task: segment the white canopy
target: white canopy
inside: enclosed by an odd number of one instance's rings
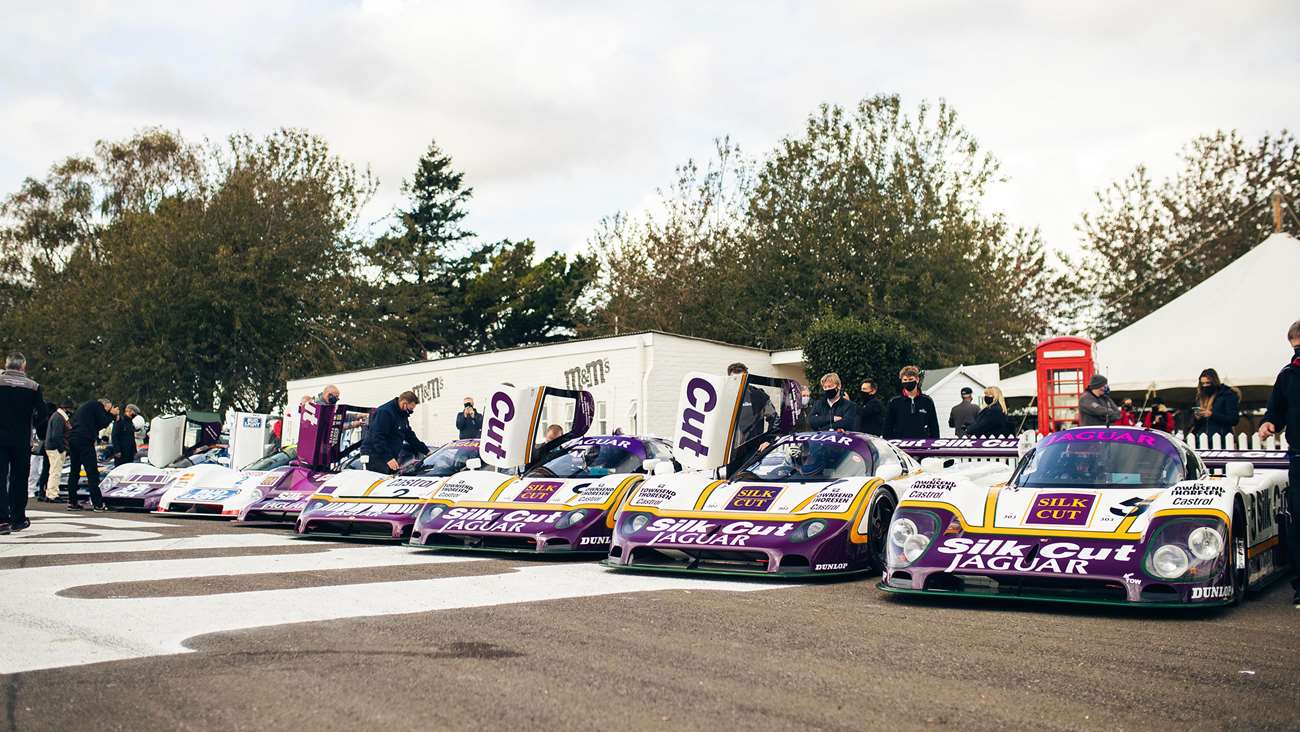
[[[1292,353],[1286,338],[1287,327],[1300,317],[1300,241],[1284,233],[1275,233],[1233,262],[1157,310],[1097,343],[1094,356],[1100,372],[1107,376],[1113,391],[1140,391],[1193,386],[1202,368],[1215,367],[1224,382],[1238,387],[1271,386]],[[1000,382],[1006,397],[1027,397],[1036,395],[1036,376],[1032,371]]]

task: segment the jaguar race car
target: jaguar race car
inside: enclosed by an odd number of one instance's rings
[[[501,385],[489,400],[481,449],[485,460],[500,470],[523,470],[522,476],[512,477],[485,470],[465,470],[440,483],[419,515],[410,539],[413,547],[533,553],[606,554],[609,545],[613,512],[647,470],[674,471],[671,447],[663,440],[618,435],[584,436],[590,426],[594,403],[591,393],[544,387],[517,388]],[[575,418],[570,430],[546,444],[537,446],[535,438],[551,401],[573,401]]]
[[[341,445],[348,439],[348,431],[342,428],[348,415],[369,410],[345,405],[306,404],[303,409],[297,447],[279,451],[241,470],[212,465],[200,465],[181,472],[162,493],[155,512],[166,514],[188,514],[261,521],[293,521],[309,497],[330,475],[354,466],[359,440],[344,450]]]
[[[830,576],[874,571],[884,566],[886,529],[900,493],[932,479],[924,476],[915,460],[879,437],[847,432],[792,432],[798,416],[798,384],[744,374],[721,378],[695,373],[687,377],[679,405],[679,428],[674,441],[679,459],[692,471],[650,478],[640,485],[620,510],[606,566],[620,569],[720,572],[780,576]],[[731,463],[737,420],[748,390],[759,387],[779,389],[781,419],[772,431],[754,438],[761,445],[758,453],[721,480],[715,472]],[[1008,473],[1004,465],[975,466],[959,479],[969,481]]]
[[[1238,603],[1246,593],[1287,571],[1280,543],[1278,514],[1284,511],[1285,470],[1257,470],[1250,462],[1227,462],[1224,476],[1211,476],[1201,458],[1181,440],[1160,431],[1129,427],[1079,427],[1052,433],[1021,458],[1009,482],[988,489],[956,482],[913,486],[904,491],[889,528],[885,573],[879,586],[888,592],[974,596],[1179,607]]]
[[[296,533],[303,535],[321,535],[363,536],[406,540],[409,536],[417,514],[443,478],[465,470],[481,467],[478,439],[456,440],[403,467],[396,476],[361,470],[348,470],[328,478],[309,499],[296,522]]]

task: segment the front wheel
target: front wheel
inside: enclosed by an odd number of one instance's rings
[[[877,491],[868,508],[867,532],[869,555],[875,571],[883,573],[886,565],[887,551],[887,534],[892,516],[897,505],[897,501],[892,491],[883,487]]]
[[[1232,592],[1231,606],[1237,606],[1245,599],[1247,592],[1248,578],[1247,542],[1246,538],[1244,513],[1239,506],[1235,509],[1227,552],[1227,572]]]

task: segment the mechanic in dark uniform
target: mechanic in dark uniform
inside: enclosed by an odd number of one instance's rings
[[[373,472],[393,474],[399,467],[398,459],[404,445],[417,455],[428,454],[428,448],[415,434],[409,425],[409,418],[420,401],[412,391],[404,391],[396,398],[380,406],[373,414],[363,447],[368,458],[367,469]]]
[[[857,424],[858,411],[856,405],[845,396],[840,388],[841,380],[837,373],[832,372],[824,375],[820,380],[822,395],[810,403],[808,420],[810,429],[814,431],[837,431],[854,430]]]
[[[106,398],[84,402],[76,411],[71,420],[71,429],[67,436],[69,459],[68,510],[82,510],[77,497],[80,472],[84,467],[87,477],[87,488],[91,498],[93,511],[102,512],[108,510],[103,502],[99,487],[100,480],[95,445],[97,435],[112,422],[112,402]]]
[[[920,371],[917,366],[909,365],[900,370],[899,375],[901,383],[902,393],[890,400],[886,408],[884,431],[884,437],[888,439],[912,439],[927,438],[934,439],[940,437],[936,409],[932,398],[920,392]]]
[[[1263,439],[1282,432],[1288,440],[1289,478],[1286,503],[1291,519],[1286,531],[1287,549],[1293,571],[1299,572],[1292,577],[1292,586],[1295,591],[1293,599],[1296,608],[1300,610],[1300,445],[1300,386],[1300,319],[1289,327],[1287,335],[1294,352],[1292,359],[1279,373],[1267,403],[1266,413],[1257,435]]]
[[[34,426],[45,419],[45,402],[40,385],[25,375],[26,360],[22,353],[12,352],[6,357],[4,370],[0,375],[0,493],[0,512],[0,535],[23,529],[30,525],[25,513],[31,462],[32,438]]]

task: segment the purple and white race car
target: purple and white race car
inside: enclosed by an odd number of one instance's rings
[[[738,573],[768,576],[829,576],[873,571],[884,567],[886,529],[900,494],[933,481],[910,456],[878,437],[848,432],[791,432],[798,415],[798,384],[752,375],[721,377],[693,373],[687,377],[681,397],[679,427],[674,443],[680,461],[692,470],[679,474],[646,478],[620,510],[606,566],[621,569]],[[781,405],[779,421],[770,432],[751,437],[734,450],[738,420],[752,388],[775,389]],[[965,466],[969,472],[954,471],[951,479],[987,484],[1008,472],[1004,465]],[[734,454],[750,442],[758,442],[760,451],[736,465]],[[720,479],[715,472],[730,465],[728,479]]]
[[[305,535],[359,536],[405,540],[410,536],[417,514],[444,478],[481,464],[479,457],[479,439],[466,439],[451,442],[406,466],[396,476],[365,470],[347,470],[329,478],[312,494],[296,522],[296,533]]]
[[[1180,607],[1237,603],[1250,591],[1287,571],[1278,528],[1288,478],[1284,470],[1258,470],[1249,462],[1227,462],[1224,476],[1211,476],[1201,458],[1182,441],[1164,432],[1131,427],[1081,427],[1050,434],[1020,460],[1009,482],[989,489],[968,484],[914,485],[903,492],[888,533],[887,567],[879,587],[889,592]]]

